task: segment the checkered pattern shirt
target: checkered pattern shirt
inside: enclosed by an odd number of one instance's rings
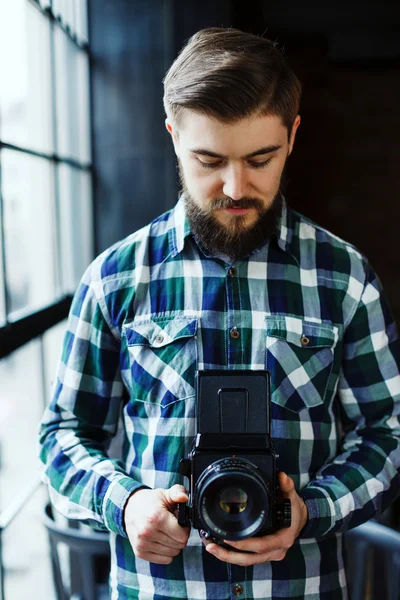
[[[250,257],[231,265],[202,251],[191,234],[183,201],[179,201],[175,208],[101,254],[87,270],[74,297],[52,401],[41,423],[41,456],[54,505],[66,516],[110,531],[112,555],[111,586],[113,599],[167,600],[225,600],[229,598],[333,600],[347,598],[343,556],[343,532],[371,518],[391,504],[400,490],[400,415],[399,339],[381,287],[369,263],[356,249],[284,205],[277,234]],[[224,563],[205,552],[197,531],[193,528],[186,548],[168,566],[151,563],[135,557],[123,526],[123,508],[130,494],[139,487],[166,488],[185,482],[179,472],[179,461],[189,453],[195,432],[194,409],[194,382],[196,369],[268,369],[271,373],[272,407],[272,437],[280,457],[278,467],[289,474],[308,507],[309,522],[283,561],[268,562],[246,568]],[[123,460],[111,459],[106,449],[119,428],[123,433]]]

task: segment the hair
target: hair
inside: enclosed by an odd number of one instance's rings
[[[287,62],[276,42],[262,37],[231,28],[218,28],[214,27],[201,30],[191,37],[169,69],[164,79],[164,106],[167,116],[175,126],[179,126],[184,108],[210,116],[227,123],[233,123],[247,117],[257,115],[261,116],[270,115],[279,116],[290,134],[295,118],[298,113],[301,95],[301,84]]]

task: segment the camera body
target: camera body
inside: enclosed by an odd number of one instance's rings
[[[266,535],[284,527],[289,527],[291,520],[290,500],[280,498],[277,477],[276,461],[278,457],[273,448],[270,432],[270,391],[268,371],[230,370],[208,370],[196,372],[196,419],[197,431],[189,457],[181,460],[180,472],[189,479],[189,502],[178,504],[178,522],[183,526],[191,522],[192,526],[200,531],[200,535],[223,545],[222,540],[241,540],[249,537]]]

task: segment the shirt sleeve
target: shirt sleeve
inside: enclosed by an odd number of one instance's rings
[[[143,485],[129,476],[120,462],[109,457],[107,451],[111,439],[116,432],[124,396],[124,388],[119,368],[120,348],[118,333],[113,327],[105,306],[104,299],[99,292],[101,279],[93,277],[94,263],[84,275],[72,302],[57,378],[53,386],[52,400],[43,417],[40,427],[40,457],[44,466],[42,476],[49,485],[51,499],[55,507],[67,518],[77,519],[100,529],[112,531],[126,537],[123,521],[123,509],[131,493]]]
[[[400,411],[399,340],[386,298],[379,281],[371,268],[367,265],[366,278],[356,310],[344,333],[342,362],[337,391],[336,400],[344,433],[339,453],[333,462],[324,466],[300,493],[308,508],[309,520],[301,534],[301,538],[320,537],[352,528],[386,510],[400,493]]]

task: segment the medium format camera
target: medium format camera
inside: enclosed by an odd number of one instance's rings
[[[196,373],[196,423],[197,431],[190,454],[180,462],[180,473],[189,478],[189,502],[178,504],[178,522],[183,526],[190,524],[199,531],[201,536],[224,546],[223,540],[239,541],[249,537],[266,535],[291,524],[291,500],[280,498],[277,479],[276,462],[278,457],[273,448],[271,437],[271,417],[269,372],[264,370],[257,371],[241,370],[204,370]]]

